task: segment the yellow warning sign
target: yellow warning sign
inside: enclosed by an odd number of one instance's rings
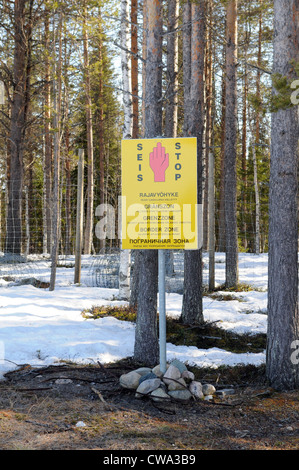
[[[197,194],[197,138],[156,138],[154,139],[144,139],[122,140],[122,248],[130,249],[199,249],[201,245],[201,207],[198,203]]]

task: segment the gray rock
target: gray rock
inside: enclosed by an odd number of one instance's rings
[[[214,386],[210,384],[204,384],[202,387],[202,391],[205,396],[207,395],[211,395],[215,394],[216,390]]]
[[[151,393],[153,391],[160,387],[161,381],[159,378],[155,378],[157,379],[152,379],[146,380],[141,383],[136,390],[135,398],[141,398],[145,395],[147,395]]]
[[[174,380],[169,383],[168,388],[169,391],[180,390],[185,390],[187,387],[185,380],[182,378],[177,379],[179,380],[174,381]]]
[[[232,395],[235,394],[235,390],[233,389],[224,389],[216,391],[216,395],[221,398],[223,398],[228,395]]]
[[[178,368],[181,374],[185,371],[187,371],[187,368],[185,364],[180,361],[176,359],[175,359],[171,362],[171,366],[172,365]]]
[[[151,392],[150,396],[153,401],[157,401],[156,402],[168,400],[170,399],[169,395],[166,392],[162,387],[160,387],[155,390]]]
[[[55,380],[55,384],[63,385],[72,383],[74,382],[70,379],[64,378],[59,379]]]
[[[159,378],[152,372],[151,372],[149,373],[148,373],[142,376],[141,377],[139,381],[139,383],[140,385],[143,381],[153,379]]]
[[[178,368],[175,366],[171,364],[164,375],[163,378],[164,383],[168,385],[174,380],[178,380],[181,376],[181,374]]]
[[[160,367],[160,365],[155,366],[152,370],[152,371],[156,376],[161,378],[163,376],[163,372],[161,372]],[[169,367],[169,364],[166,365],[166,371]]]
[[[140,374],[136,373],[135,371],[131,371],[131,372],[121,375],[120,380],[119,378],[120,385],[124,388],[134,390],[136,390],[139,385],[140,378],[141,378]]]
[[[135,372],[142,376],[144,376],[152,372],[152,369],[148,367],[139,367],[141,368],[135,369]]]
[[[200,382],[196,381],[192,381],[190,385],[189,384],[189,389],[193,396],[198,399],[203,399],[204,397],[204,395],[202,391],[202,385]]]
[[[181,390],[169,391],[168,394],[173,398],[177,400],[186,401],[188,401],[192,396],[192,395],[189,390],[188,390],[184,389],[186,390]]]
[[[185,370],[187,371],[183,371],[181,375],[182,375],[182,379],[183,377],[186,381],[190,382],[194,381],[195,378],[194,373],[190,372],[192,371]]]

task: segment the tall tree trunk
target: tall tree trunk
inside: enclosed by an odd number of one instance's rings
[[[219,216],[218,239],[218,251],[225,252],[226,248],[225,239],[225,211],[224,188],[224,169],[225,147],[225,120],[226,98],[226,66],[224,60],[222,76],[222,98],[221,121],[221,140],[220,163],[220,178],[219,201]],[[223,56],[225,60],[225,47],[225,46],[223,46]]]
[[[84,240],[84,254],[90,254],[92,245],[94,212],[94,161],[93,138],[93,120],[92,113],[91,90],[90,80],[89,61],[89,51],[87,23],[87,8],[85,3],[84,7],[83,18],[83,32],[84,54],[84,81],[85,87],[86,109],[86,125],[87,147],[87,197],[86,218]]]
[[[237,224],[237,181],[236,172],[237,150],[237,39],[237,14],[238,0],[230,0],[227,6],[226,67],[226,111],[225,134],[225,209],[226,231],[226,287],[235,287],[238,282],[238,247]]]
[[[50,58],[48,52],[50,50],[49,27],[49,12],[46,8],[45,15],[45,47],[46,51],[45,64],[45,73],[44,104],[44,122],[45,144],[45,166],[44,164],[45,172],[45,207],[44,207],[46,222],[46,236],[47,252],[51,254],[52,238],[52,209],[51,211],[52,203],[52,162],[53,158],[52,151],[52,139],[50,131],[51,111],[51,88],[50,65]]]
[[[246,221],[247,213],[247,196],[246,192],[247,186],[247,141],[248,131],[247,133],[248,123],[247,117],[248,111],[248,107],[247,103],[248,97],[248,68],[247,64],[248,58],[248,49],[250,41],[250,32],[248,26],[250,21],[247,21],[246,24],[244,44],[244,59],[245,63],[244,65],[243,88],[243,98],[242,121],[242,141],[241,168],[242,172],[241,174],[242,186],[241,193],[242,191],[241,200],[242,232],[242,245],[246,251],[247,249],[247,219]]]
[[[131,0],[131,52],[132,50],[131,59],[131,79],[132,101],[132,111],[133,115],[132,134],[132,138],[134,139],[138,138],[139,130],[139,114],[138,91],[138,60],[137,56],[138,50],[138,29],[137,22],[138,4],[138,0]]]
[[[129,49],[130,30],[129,25],[130,12],[128,0],[122,0],[121,29],[122,44],[121,63],[122,69],[123,91],[124,120],[123,135],[123,139],[127,139],[132,137],[132,130],[133,124],[131,82],[131,76],[130,59],[128,51]],[[119,281],[119,298],[129,300],[130,296],[130,275],[131,251],[121,249],[120,256]]]
[[[299,129],[298,106],[293,106],[287,109],[281,109],[272,114],[272,129],[270,185],[269,222],[269,255],[268,278],[268,321],[266,367],[267,376],[272,387],[278,390],[289,390],[299,388],[298,344],[299,332],[298,289],[298,141]],[[274,0],[274,72],[286,77],[291,82],[296,78],[292,61],[299,62],[299,46],[298,42],[299,34],[299,0]]]
[[[31,88],[32,66],[32,61],[33,23],[33,6],[34,0],[30,0],[28,6],[27,18],[26,37],[27,44],[26,51],[26,71],[25,92],[24,104],[25,102],[24,116],[25,124],[29,121],[31,98]],[[28,255],[30,251],[30,244],[31,246],[30,237],[31,239],[30,223],[32,215],[33,201],[33,152],[29,150],[27,169],[27,178],[25,174],[23,179],[27,179],[27,184],[26,192],[27,196],[26,207],[26,245],[25,254]],[[27,148],[29,148],[29,141],[27,144]]]
[[[261,72],[260,68],[262,67],[262,8],[260,11],[259,21],[259,25],[258,48],[258,53],[257,64],[258,66],[256,80],[256,97],[258,105],[255,124],[256,124],[256,143],[259,143],[260,139],[260,128],[261,106],[261,85],[260,87]],[[261,4],[262,4],[262,0],[259,0]]]
[[[205,115],[206,122],[205,129],[205,149],[204,153],[205,157],[205,174],[204,181],[205,179],[204,192],[204,205],[203,212],[204,216],[203,223],[203,250],[208,250],[209,246],[209,202],[208,198],[209,192],[209,156],[211,151],[212,133],[212,122],[213,90],[213,52],[212,31],[211,27],[207,28],[205,71],[205,106],[206,110]],[[213,5],[212,0],[207,0],[207,16],[209,21],[212,25],[212,17]]]
[[[178,105],[178,36],[177,32],[179,12],[179,4],[178,0],[168,0],[168,20],[167,43],[167,81],[168,79],[166,99],[165,120],[165,130],[164,132],[166,137],[176,137],[177,133]]]
[[[145,130],[145,104],[146,82],[146,59],[147,49],[146,45],[147,39],[147,0],[143,0],[143,23],[142,46],[142,59],[143,57],[142,66],[142,93],[141,120],[141,124],[140,135],[144,138]],[[134,250],[134,264],[132,274],[130,281],[131,292],[130,295],[130,307],[137,307],[138,303],[139,277],[140,269],[141,269],[140,264],[141,255],[140,250]]]
[[[121,67],[122,71],[123,91],[124,122],[123,131],[123,139],[132,138],[132,97],[131,78],[130,55],[128,51],[130,50],[130,32],[129,21],[130,15],[129,0],[122,0],[121,7],[121,40],[122,44],[121,55]]]
[[[203,129],[204,125],[203,121],[204,81],[203,79],[204,71],[205,31],[205,21],[204,17],[205,9],[205,1],[201,0],[197,3],[191,3],[191,85],[189,102],[190,110],[187,114],[188,126],[187,135],[197,137],[198,179],[198,204],[202,204],[202,157]],[[203,322],[202,289],[202,249],[193,251],[186,250],[184,257],[185,264],[184,271],[184,287],[182,311],[181,318],[183,323],[190,324],[199,323]]]
[[[55,20],[56,12],[54,12],[53,21],[53,31],[54,35],[53,46],[53,121],[54,136],[53,138],[54,144],[53,193],[53,219],[52,223],[53,231],[53,241],[51,255],[51,273],[49,290],[52,291],[55,289],[56,275],[56,270],[59,250],[60,220],[60,167],[61,147],[60,143],[61,115],[61,83],[62,61],[61,41],[62,27],[62,13],[59,12],[59,21],[57,30],[59,45],[59,50],[58,67],[56,64],[56,27]]]
[[[258,179],[257,145],[259,144],[260,140],[260,126],[261,104],[261,87],[260,83],[261,75],[260,66],[261,68],[262,52],[262,11],[260,11],[259,24],[258,56],[258,65],[256,81],[256,97],[258,105],[256,110],[255,123],[255,132],[252,136],[255,140],[252,147],[253,162],[254,176],[255,198],[255,254],[260,254],[260,201]]]
[[[9,198],[7,216],[7,227],[5,247],[5,252],[17,255],[21,255],[22,233],[22,200],[23,180],[24,166],[23,157],[24,151],[25,123],[25,97],[26,75],[26,49],[27,45],[24,33],[26,29],[26,0],[15,0],[14,5],[14,63],[13,67],[14,85],[11,113],[10,144],[10,168],[9,191]]]
[[[69,91],[68,68],[68,58],[67,43],[67,39],[65,36],[65,48],[64,53],[65,57],[64,70],[65,92],[65,128],[64,132],[65,148],[65,174],[66,184],[65,205],[65,209],[66,213],[65,218],[65,251],[66,255],[71,254],[71,241],[72,229],[71,206],[71,169],[70,146],[70,133],[69,110]],[[66,23],[64,26],[64,35],[66,32]]]
[[[105,154],[104,131],[104,104],[103,81],[103,76],[104,72],[103,69],[104,65],[103,58],[103,44],[102,35],[101,12],[99,8],[99,40],[98,44],[99,50],[99,97],[98,120],[98,128],[99,150],[99,184],[100,200],[100,204],[104,204],[106,199],[105,196]],[[106,241],[102,239],[98,242],[100,242],[100,250],[103,250],[105,247]]]
[[[253,142],[252,149],[253,162],[254,178],[255,200],[255,254],[260,254],[260,198],[259,193],[258,174],[257,161],[256,150],[256,146]]]
[[[140,250],[138,307],[137,314],[134,354],[135,360],[150,364],[156,364],[159,359],[159,347],[157,331],[157,302],[158,280],[158,259],[157,250]],[[147,1],[147,19],[148,23],[147,36],[146,88],[145,99],[145,138],[152,138],[161,135],[162,129],[162,108],[161,104],[162,92],[162,4],[161,0]]]
[[[147,1],[149,0],[144,0],[143,3],[143,28],[142,51],[142,55],[143,59],[142,68],[142,133],[141,133],[144,138],[145,130],[145,104],[146,96],[145,98],[146,88],[146,68],[147,46],[147,32],[148,28],[147,11]]]
[[[241,207],[242,219],[243,241],[243,247],[247,250],[247,241],[246,234],[247,230],[246,211],[247,204],[246,203],[247,174],[247,107],[248,85],[248,75],[247,66],[246,62],[245,62],[244,78],[243,93],[243,100],[242,123],[242,158],[241,162],[242,172],[242,203]],[[245,57],[245,61],[247,60],[247,50],[246,48]]]
[[[66,214],[66,221],[65,244],[65,251],[66,255],[71,254],[71,243],[72,229],[71,206],[71,171],[70,148],[70,141],[69,128],[66,124],[65,133],[65,151],[66,155],[65,164],[66,186],[65,206]]]
[[[189,115],[191,111],[189,103],[190,102],[191,80],[191,5],[190,0],[186,0],[183,4],[183,32],[182,36],[183,44],[183,78],[184,100],[184,135],[187,135],[189,127]]]
[[[25,203],[25,235],[24,252],[25,256],[28,256],[30,247],[30,233],[29,214],[29,202],[28,189],[27,185],[24,189]]]
[[[164,131],[165,137],[173,138],[177,138],[178,116],[178,32],[177,32],[179,16],[179,0],[169,0],[168,5],[168,19],[167,42],[167,81],[168,79],[167,88],[166,100],[165,119],[165,127]],[[167,250],[165,254],[166,274],[171,276],[174,271],[174,258],[172,250]]]

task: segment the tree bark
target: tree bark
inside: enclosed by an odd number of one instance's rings
[[[24,164],[23,160],[24,148],[25,124],[25,97],[26,75],[26,36],[24,38],[26,9],[26,0],[15,0],[14,5],[14,63],[13,67],[14,85],[11,113],[10,144],[10,168],[9,191],[9,196],[7,216],[7,228],[5,244],[5,252],[16,255],[21,255],[22,237],[22,198],[23,182]]]
[[[87,196],[86,219],[84,242],[84,254],[90,254],[92,245],[93,227],[94,213],[93,215],[94,207],[94,161],[93,138],[93,120],[92,113],[91,90],[90,80],[89,61],[88,36],[87,25],[87,8],[85,3],[83,17],[83,31],[84,53],[84,78],[85,86],[86,108],[86,123],[87,145]]]
[[[252,148],[253,164],[254,174],[254,178],[255,200],[255,254],[260,254],[260,199],[259,192],[258,175],[257,160],[256,151],[256,147],[255,143],[253,143]]]
[[[62,66],[61,45],[62,23],[62,12],[59,13],[58,37],[59,45],[59,52],[58,67],[56,64],[56,54],[55,50],[56,36],[55,12],[54,11],[53,24],[54,37],[53,44],[53,120],[54,138],[53,136],[54,145],[53,192],[53,219],[52,223],[53,231],[53,241],[51,255],[51,273],[49,290],[52,291],[55,289],[56,275],[56,271],[59,249],[60,221],[61,217],[60,210],[60,163],[61,155],[60,134],[61,126],[60,122],[61,118],[61,78]]]
[[[241,163],[242,169],[242,203],[241,207],[242,217],[243,242],[242,243],[245,250],[247,249],[247,241],[246,234],[247,230],[246,211],[247,204],[246,203],[247,174],[247,107],[248,85],[248,81],[247,58],[247,43],[246,41],[245,50],[245,68],[244,72],[243,95],[243,100],[242,123],[242,159]]]
[[[121,7],[121,42],[122,46],[121,53],[121,67],[122,71],[123,93],[124,120],[123,131],[123,137],[124,139],[132,137],[132,110],[132,97],[131,78],[130,55],[128,51],[130,50],[130,34],[129,19],[130,17],[129,10],[130,12],[128,0],[122,0]]]
[[[139,114],[138,91],[138,60],[137,56],[138,50],[138,31],[137,20],[138,0],[131,0],[131,52],[132,50],[131,59],[131,78],[132,100],[132,112],[133,116],[132,131],[132,138],[134,139],[138,138],[139,130]]]
[[[188,117],[191,110],[189,104],[190,99],[191,83],[191,5],[190,0],[186,0],[183,4],[183,31],[182,35],[183,47],[183,78],[184,100],[184,135],[187,135],[189,126],[189,119]]]
[[[203,78],[204,72],[205,29],[204,10],[205,4],[204,0],[202,0],[197,3],[191,3],[191,84],[189,104],[190,110],[187,114],[187,135],[197,137],[198,179],[198,204],[202,204],[202,157],[203,151],[202,147],[204,122],[203,115],[204,87],[204,82]],[[181,319],[183,323],[190,324],[199,323],[203,322],[202,289],[202,249],[193,251],[186,250],[184,256],[185,267],[184,268],[184,284],[183,301]]]
[[[121,57],[122,78],[123,84],[123,100],[124,116],[123,139],[128,139],[132,137],[133,123],[132,93],[131,82],[131,75],[130,58],[128,53],[130,40],[130,32],[129,23],[130,15],[129,2],[126,0],[122,0],[121,27],[122,48]],[[119,293],[118,297],[121,299],[130,300],[130,275],[131,255],[131,251],[121,249],[120,256],[119,281]]]
[[[71,173],[70,142],[70,133],[69,110],[69,91],[68,68],[69,64],[68,60],[67,45],[67,39],[65,36],[65,48],[64,52],[65,57],[64,68],[65,94],[65,128],[64,132],[65,148],[65,175],[66,183],[65,206],[65,251],[66,255],[70,255],[71,253],[72,220],[71,213]],[[64,33],[66,33],[66,24],[64,24]]]
[[[272,387],[278,390],[289,390],[299,388],[298,342],[299,334],[298,289],[298,139],[299,132],[298,106],[293,106],[287,109],[281,109],[272,114],[272,129],[270,185],[269,220],[269,255],[268,278],[268,318],[266,372],[269,381]],[[299,58],[298,54],[299,48],[298,40],[299,34],[298,26],[299,22],[299,0],[274,0],[274,72],[278,73],[285,77],[291,82],[296,78],[292,61],[298,62]]]
[[[226,97],[226,67],[224,63],[223,67],[222,78],[222,98],[221,121],[221,136],[220,167],[220,178],[219,201],[219,216],[218,239],[218,251],[225,252],[226,248],[225,239],[225,211],[224,188],[224,169],[225,147],[225,119]],[[223,46],[223,55],[225,60],[225,46]]]
[[[135,360],[148,364],[157,364],[159,357],[159,347],[157,331],[157,302],[158,280],[158,261],[157,250],[140,250],[139,279],[139,289],[134,354]],[[147,1],[147,19],[148,23],[147,36],[146,88],[145,97],[145,138],[151,138],[160,136],[162,132],[162,107],[161,103],[162,95],[162,4],[161,0]]]
[[[44,94],[45,98],[44,109],[44,122],[45,144],[45,196],[45,208],[44,206],[46,222],[46,240],[47,252],[51,254],[52,238],[52,214],[51,210],[52,200],[52,162],[53,158],[52,151],[52,139],[50,131],[51,111],[51,90],[50,67],[50,60],[48,52],[50,50],[49,29],[49,12],[46,8],[45,15],[45,47],[46,51],[45,64],[45,87]]]
[[[258,105],[256,112],[255,121],[255,141],[252,148],[253,158],[254,177],[255,195],[255,254],[260,254],[260,201],[258,179],[258,164],[256,146],[260,141],[260,128],[261,106],[261,86],[260,82],[261,76],[261,72],[260,70],[262,57],[262,11],[260,11],[259,24],[258,56],[257,64],[259,68],[257,69],[256,86],[256,97]]]
[[[147,14],[147,1],[149,0],[144,0],[143,3],[143,29],[142,52],[143,61],[142,66],[142,135],[144,138],[145,132],[145,102],[146,82],[146,66],[147,44],[147,31],[148,27]]]
[[[209,216],[210,218],[209,209],[209,158],[211,150],[212,134],[212,117],[213,95],[213,52],[212,29],[208,27],[206,37],[205,78],[205,132],[205,175],[204,179],[205,183],[204,188],[204,205],[203,212],[204,216],[203,223],[203,250],[209,250]],[[207,17],[209,18],[209,22],[212,23],[213,4],[212,0],[207,0]]]
[[[225,134],[225,210],[226,232],[226,287],[235,287],[238,282],[238,247],[237,224],[237,181],[236,172],[237,150],[237,39],[237,16],[238,0],[230,0],[227,7],[226,66],[226,111]]]
[[[103,44],[102,35],[101,12],[99,7],[99,98],[98,121],[98,127],[99,149],[99,182],[100,200],[100,204],[105,204],[105,156],[104,133],[104,105],[103,82],[103,77],[104,73],[103,69],[104,65],[103,58]],[[99,240],[100,250],[104,249],[106,244],[106,240]]]
[[[177,133],[178,105],[178,36],[177,32],[179,12],[179,5],[178,0],[168,0],[168,19],[167,42],[167,91],[166,98],[165,121],[165,130],[164,132],[166,137],[176,137]]]
[[[167,42],[167,89],[165,111],[165,127],[164,131],[165,137],[173,138],[177,138],[178,118],[178,32],[177,32],[179,16],[179,4],[178,0],[170,0],[168,3],[168,19]],[[172,250],[166,250],[165,256],[166,274],[170,276],[174,273],[174,258]]]

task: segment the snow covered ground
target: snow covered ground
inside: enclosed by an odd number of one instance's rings
[[[96,287],[90,287],[90,263],[85,258],[82,274],[82,285],[73,285],[74,268],[58,268],[55,292],[51,292],[47,289],[41,289],[28,285],[17,285],[0,272],[0,323],[0,380],[5,372],[15,369],[16,365],[28,363],[32,366],[41,366],[55,364],[59,361],[73,361],[79,363],[91,363],[99,361],[104,364],[133,355],[135,326],[128,322],[119,321],[111,317],[96,320],[84,319],[81,314],[82,310],[98,305],[125,305],[115,299],[119,290]],[[218,326],[236,333],[266,333],[267,323],[267,255],[240,254],[239,266],[240,282],[253,285],[257,289],[247,292],[234,293],[235,297],[242,300],[223,301],[215,300],[209,297],[204,298],[204,318],[208,321],[218,321]],[[201,350],[194,347],[178,346],[167,344],[167,360],[176,358],[186,363],[206,367],[218,367],[222,365],[252,364],[259,365],[265,362],[265,353],[255,354],[236,354],[215,348]],[[168,316],[179,317],[181,310],[182,296],[176,293],[168,293],[166,299],[166,308]],[[50,279],[49,264],[46,260],[35,266],[34,277],[46,282]],[[216,254],[216,281],[219,285],[224,282],[225,264],[225,254]],[[33,275],[32,264],[18,265],[14,278],[21,272],[29,277]],[[207,279],[207,269],[203,277]]]

